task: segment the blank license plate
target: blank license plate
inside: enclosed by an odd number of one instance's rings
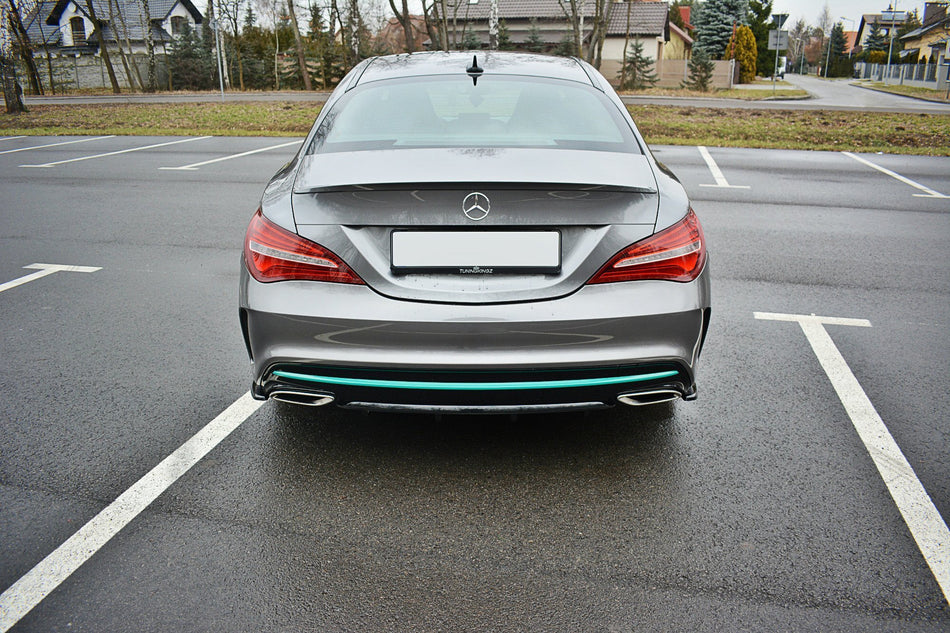
[[[452,272],[458,274],[536,273],[556,273],[560,271],[561,248],[559,231],[393,231],[391,235],[392,269],[396,272]]]

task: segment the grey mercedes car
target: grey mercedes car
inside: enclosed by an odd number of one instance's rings
[[[240,321],[253,369],[252,395],[312,406],[331,404],[356,409],[458,413],[539,412],[648,404],[696,396],[696,369],[710,317],[710,284],[704,233],[680,182],[653,157],[615,91],[593,67],[577,59],[494,52],[457,53],[429,52],[368,59],[354,68],[331,94],[296,157],[272,178],[246,232],[240,280]]]

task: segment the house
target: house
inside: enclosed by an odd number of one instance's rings
[[[629,41],[640,41],[643,45],[644,54],[656,60],[663,59],[666,45],[671,39],[671,29],[668,17],[668,4],[664,1],[632,0],[611,1],[607,4],[608,16],[606,34],[602,55],[601,72],[611,80],[619,73],[628,32],[627,28],[629,15]],[[539,35],[545,49],[550,51],[571,34],[570,21],[558,0],[498,0],[499,20],[504,22],[511,42],[520,49],[527,44],[533,31]],[[467,27],[484,46],[488,41],[489,0],[470,0],[460,6],[455,16],[448,16],[450,21],[457,20],[460,33]],[[583,43],[585,52],[590,43],[595,7],[592,1],[584,4]],[[692,39],[677,28],[678,48],[684,49],[692,44]]]
[[[56,55],[98,55],[101,43],[94,33],[94,28],[85,0],[38,0],[33,8],[23,21],[37,56]],[[103,24],[103,36],[111,50],[128,39],[134,54],[144,53],[147,47],[144,14],[141,3],[137,0],[116,0],[118,9],[110,9],[110,0],[94,0],[96,16]],[[151,23],[148,30],[154,46],[162,47],[183,31],[186,24],[194,30],[203,22],[203,16],[190,0],[153,0],[149,3]]]
[[[922,26],[909,32],[900,38],[903,48],[901,59],[910,62],[917,62],[938,63],[941,58],[947,59],[947,43],[950,36],[950,15],[948,15],[948,2],[926,2]]]
[[[880,25],[881,31],[888,40],[891,36],[890,32],[893,28],[895,38],[898,31],[903,25],[909,15],[904,12],[904,20],[892,22],[885,20],[880,12],[875,14],[863,14],[858,27],[856,39],[856,53],[858,45],[862,49],[866,47],[867,39],[870,33],[870,26],[876,23]]]

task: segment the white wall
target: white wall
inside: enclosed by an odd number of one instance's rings
[[[85,33],[87,40],[92,34],[94,29],[92,22],[81,13],[74,2],[70,2],[60,17],[59,25],[61,29],[63,45],[68,46],[72,46],[76,45],[73,41],[72,30],[70,22],[71,19],[78,16],[82,18],[85,26]]]

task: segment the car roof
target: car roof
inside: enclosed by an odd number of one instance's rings
[[[588,72],[578,60],[571,58],[509,52],[487,51],[453,52],[428,51],[371,58],[360,76],[349,88],[369,82],[395,78],[434,75],[448,75],[466,73],[474,58],[483,71],[479,76],[498,75],[542,77],[569,80],[596,86]]]

